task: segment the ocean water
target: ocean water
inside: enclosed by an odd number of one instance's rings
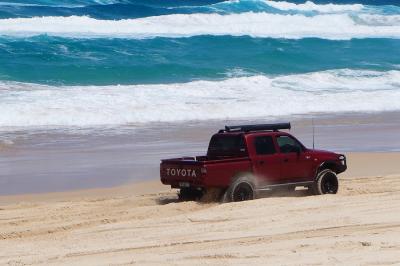
[[[209,0],[7,0],[0,2],[0,131],[70,128],[115,127],[160,122],[197,121],[215,119],[277,118],[290,115],[304,115],[316,113],[368,112],[400,111],[400,2],[387,0],[379,1],[295,1],[241,0],[223,1]]]

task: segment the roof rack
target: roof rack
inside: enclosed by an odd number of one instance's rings
[[[225,126],[225,129],[219,131],[220,133],[225,132],[234,132],[236,131],[241,132],[260,131],[277,131],[281,129],[291,129],[291,124],[289,123],[276,123],[272,124],[263,124],[247,125],[229,126]]]

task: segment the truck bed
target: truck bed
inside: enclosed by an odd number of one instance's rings
[[[190,165],[201,165],[217,163],[236,161],[248,160],[250,158],[248,157],[227,157],[209,158],[206,156],[196,156],[194,157],[184,157],[167,159],[161,160],[161,164],[165,163],[168,164]]]

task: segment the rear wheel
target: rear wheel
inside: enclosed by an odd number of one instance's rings
[[[327,194],[335,194],[337,193],[339,188],[339,184],[338,179],[336,173],[329,169],[326,169],[321,171],[318,175],[314,185],[314,194],[318,195]]]
[[[225,193],[224,200],[226,202],[236,202],[241,201],[252,200],[256,198],[256,192],[254,183],[251,177],[249,177],[243,176],[245,177],[240,177],[235,180],[230,186]]]

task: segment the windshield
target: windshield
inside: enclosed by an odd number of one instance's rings
[[[211,158],[220,157],[240,157],[247,156],[246,146],[244,140],[243,135],[214,135],[211,139],[210,144],[208,150],[207,157]]]

